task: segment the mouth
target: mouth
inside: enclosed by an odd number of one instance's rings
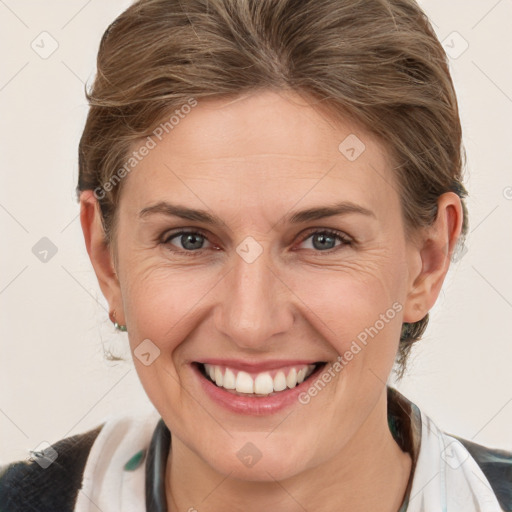
[[[224,391],[236,396],[259,398],[269,397],[284,394],[293,389],[314,378],[328,364],[324,360],[315,363],[292,365],[259,372],[249,372],[227,366],[196,362],[192,363],[202,377]]]

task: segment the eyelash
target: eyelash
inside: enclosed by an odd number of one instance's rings
[[[307,232],[301,239],[299,243],[302,243],[313,235],[320,234],[331,236],[337,239],[343,243],[336,247],[323,251],[316,251],[314,252],[331,254],[341,249],[345,246],[352,246],[354,242],[348,236],[341,232],[336,230],[326,228],[324,229],[312,228],[312,230]],[[170,240],[186,234],[197,235],[209,241],[205,233],[199,230],[183,230],[173,233],[168,233],[160,243],[163,245],[170,245]],[[194,251],[177,249],[170,249],[172,252],[183,253],[190,257],[200,256],[205,249],[199,249]]]

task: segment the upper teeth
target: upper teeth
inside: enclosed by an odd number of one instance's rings
[[[244,371],[239,371],[224,367],[208,364],[204,364],[206,372],[217,386],[243,393],[253,394],[253,393],[265,395],[273,392],[282,391],[287,388],[292,388],[301,383],[314,371],[316,365],[299,366],[277,371],[273,378],[270,372],[264,372],[254,375],[254,376]]]

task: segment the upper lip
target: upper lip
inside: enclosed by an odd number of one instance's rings
[[[303,359],[275,360],[258,361],[260,362],[237,359],[207,358],[195,362],[202,364],[207,364],[219,366],[223,366],[244,371],[256,373],[268,370],[273,370],[288,367],[315,364],[323,361],[318,359],[314,360],[313,359],[307,360]]]

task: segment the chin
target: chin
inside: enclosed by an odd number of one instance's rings
[[[229,475],[229,478],[250,482],[268,482],[283,481],[292,477],[303,471],[306,468],[301,468],[292,463],[288,463],[284,460],[276,461],[268,460],[264,463],[263,458],[252,467],[247,467],[238,462],[224,464],[220,467],[214,467],[215,470],[222,474]]]
[[[277,435],[273,442],[263,439],[261,433],[255,437],[262,438],[261,442],[257,440],[252,441],[245,435],[240,439],[232,439],[228,447],[217,447],[215,453],[210,453],[204,461],[216,471],[235,479],[257,482],[268,482],[286,480],[308,469],[304,454],[296,450],[292,450],[288,447],[284,447]],[[303,446],[305,442],[293,442],[294,446]],[[268,437],[268,432],[263,434]]]

